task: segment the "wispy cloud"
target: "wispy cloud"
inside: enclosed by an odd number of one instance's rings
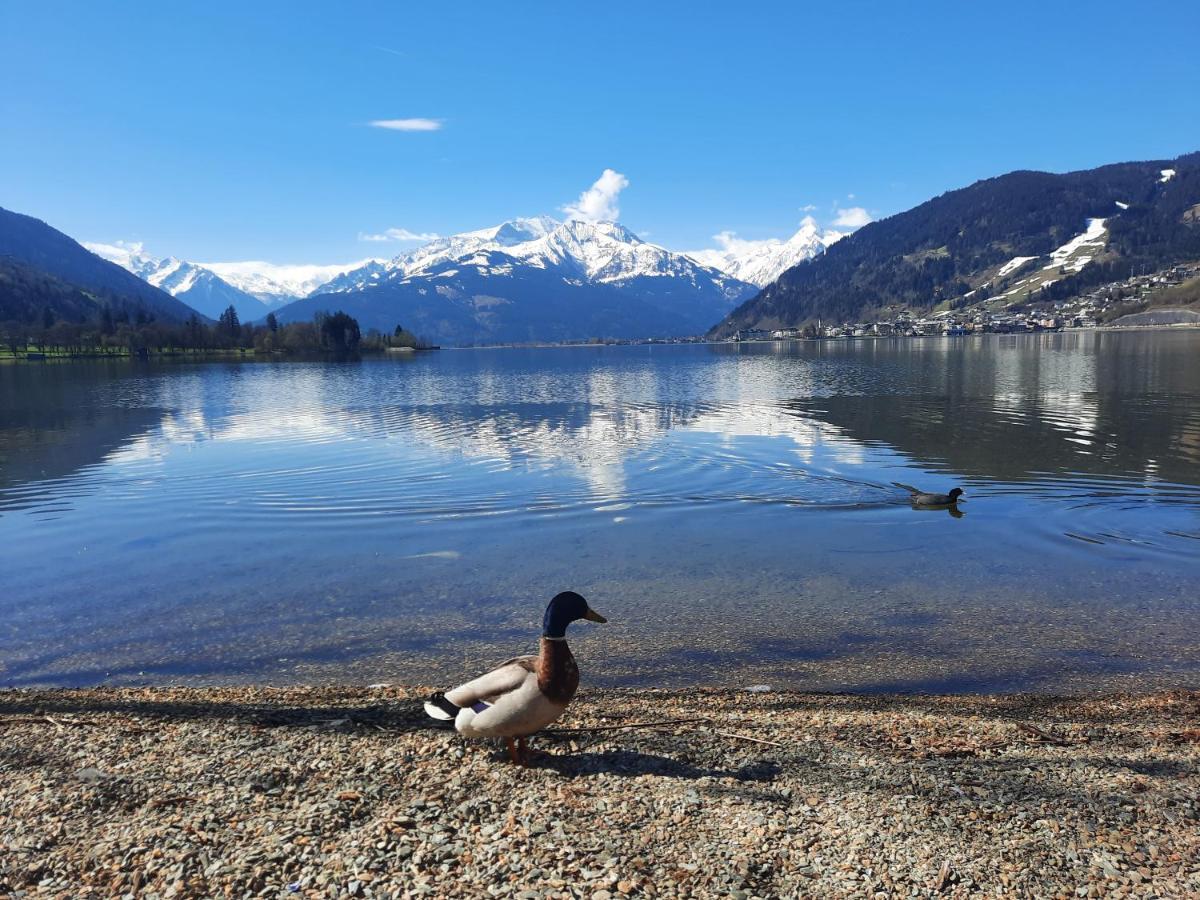
[[[719,247],[721,252],[741,257],[751,255],[761,250],[782,246],[786,239],[775,238],[755,239],[738,238],[735,231],[725,230],[711,236]],[[820,233],[820,228],[816,220],[810,215],[805,215],[800,223],[800,230]]]
[[[561,210],[571,219],[590,222],[615,221],[619,216],[618,196],[623,189],[630,185],[626,176],[607,167],[590,188],[582,192],[575,203],[562,206]]]
[[[418,242],[422,243],[434,240],[440,236],[436,233],[430,232],[417,233],[405,228],[390,228],[380,233],[359,233],[358,240],[366,242]]]
[[[814,204],[808,204],[800,208],[801,212],[809,213],[815,211],[818,207]]]
[[[381,45],[371,45],[377,50],[396,56],[404,56],[405,54],[401,51]]]
[[[870,223],[873,219],[866,209],[859,207],[837,208],[837,215],[832,224],[837,227],[858,228]]]
[[[769,247],[775,247],[782,244],[781,239],[773,238],[755,240],[739,238],[734,231],[724,230],[712,236],[722,252],[738,256],[749,255],[758,250]]]
[[[372,127],[405,132],[428,132],[441,130],[444,120],[428,118],[403,118],[401,119],[394,119],[374,120],[369,123]]]

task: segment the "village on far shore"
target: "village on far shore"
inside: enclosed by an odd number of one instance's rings
[[[1015,302],[1006,300],[1014,291],[965,308],[945,308],[923,315],[902,306],[889,306],[886,316],[869,322],[827,324],[819,321],[804,327],[768,329],[741,329],[728,339],[733,342],[858,337],[896,337],[1056,331],[1075,328],[1200,325],[1200,313],[1190,308],[1155,305],[1166,291],[1200,279],[1200,261],[1146,274],[1134,274],[1122,281],[1104,284],[1081,296],[1053,302],[1038,301],[1031,291],[1023,292]]]

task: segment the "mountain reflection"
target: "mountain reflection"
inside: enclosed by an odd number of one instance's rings
[[[1113,335],[1092,333],[975,340],[837,342],[608,351],[510,351],[447,353],[398,367],[384,363],[158,367],[25,367],[0,378],[0,487],[67,480],[101,462],[118,468],[155,465],[159,474],[175,472],[170,456],[179,449],[209,443],[238,449],[193,465],[188,486],[200,497],[231,490],[227,477],[247,478],[245,496],[290,492],[382,503],[502,495],[498,505],[593,499],[729,498],[874,504],[891,496],[889,467],[904,466],[990,483],[993,490],[1028,490],[1029,484],[1093,478],[1194,485],[1200,481],[1200,373],[1190,364],[1192,344],[1181,335]]]

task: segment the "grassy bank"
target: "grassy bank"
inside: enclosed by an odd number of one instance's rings
[[[586,692],[556,729],[602,728],[648,721],[704,719],[662,726],[552,733],[537,739],[531,769],[508,765],[497,748],[431,728],[419,709],[420,689],[147,689],[0,693],[0,892],[84,896],[585,896],[963,896],[980,892],[1038,896],[1193,895],[1200,890],[1200,693],[1093,699],[886,697],[729,692]]]

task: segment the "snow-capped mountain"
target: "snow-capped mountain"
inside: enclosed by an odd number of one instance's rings
[[[492,227],[436,239],[386,261],[372,260],[333,279],[323,286],[322,293],[337,293],[369,287],[390,279],[415,275],[432,270],[441,264],[466,258],[482,250],[512,247],[545,236],[560,224],[552,218],[543,216],[531,218],[518,218]]]
[[[270,306],[282,305],[312,294],[343,274],[371,265],[380,265],[382,260],[366,259],[344,264],[320,265],[280,265],[262,261],[218,262],[199,264],[218,275],[229,284]]]
[[[118,241],[114,244],[92,243],[83,244],[89,251],[124,268],[152,285],[165,291],[205,316],[216,318],[231,305],[236,309],[240,318],[247,321],[266,315],[267,308],[260,300],[230,284],[208,268],[171,257],[158,258],[146,253],[143,243]]]
[[[611,222],[557,221],[548,217],[511,220],[492,227],[440,238],[383,263],[371,262],[327,283],[320,293],[281,309],[278,315],[285,320],[307,319],[317,310],[337,306],[356,316],[362,325],[390,331],[398,323],[443,343],[461,343],[554,340],[595,337],[669,336],[697,334],[756,291],[754,287],[690,257],[642,240],[622,225]]]
[[[689,256],[705,265],[715,268],[741,281],[761,287],[768,285],[789,268],[818,256],[834,243],[844,237],[846,233],[834,231],[821,231],[814,220],[810,217],[805,219],[800,228],[788,239],[745,240],[728,233],[716,237],[723,246],[719,249],[710,249],[688,252]]]
[[[698,287],[715,287],[732,298],[747,293],[746,284],[707,264],[644,241],[619,223],[571,221],[561,222],[544,216],[533,218],[519,218],[488,228],[441,238],[400,255],[385,263],[371,262],[329,282],[320,293],[336,293],[366,288],[391,280],[411,278],[443,272],[448,264],[478,266],[486,264],[486,255],[498,251],[512,260],[502,261],[488,274],[503,275],[507,266],[524,265],[542,269],[560,269],[565,275],[593,283],[621,285],[639,278],[680,278]]]

